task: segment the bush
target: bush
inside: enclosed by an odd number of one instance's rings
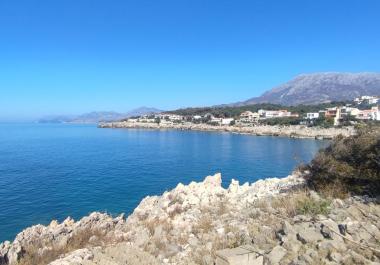
[[[310,197],[307,197],[307,198],[303,200],[298,202],[297,207],[297,213],[299,214],[306,215],[315,216],[319,214],[326,215],[330,212],[330,201],[324,199],[316,200]]]
[[[366,126],[368,127],[358,129],[356,136],[345,137],[339,136],[333,140],[330,146],[325,149],[320,151],[307,167],[310,173],[307,178],[308,184],[318,191],[322,191],[328,189],[339,186],[343,189],[353,194],[361,195],[365,194],[373,196],[380,195],[380,127],[376,126]]]

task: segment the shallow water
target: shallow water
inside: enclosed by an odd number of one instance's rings
[[[53,219],[63,220],[67,215],[77,219],[93,211],[106,211],[113,214],[130,213],[145,195],[157,195],[175,187],[179,181],[186,184],[193,180],[200,181],[206,176],[220,171],[223,176],[224,186],[228,186],[232,177],[242,182],[252,182],[261,178],[287,176],[299,162],[310,160],[319,148],[326,146],[328,142],[308,139],[296,139],[277,137],[263,137],[225,133],[184,131],[167,131],[128,129],[99,129],[94,125],[50,124],[0,124],[0,199],[1,203],[0,218],[0,241],[13,239],[16,234],[26,227],[39,223],[47,224]]]

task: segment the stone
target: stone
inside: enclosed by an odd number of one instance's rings
[[[262,265],[263,263],[263,257],[258,255],[252,248],[252,246],[246,245],[247,246],[242,246],[237,248],[220,250],[216,252],[216,265]]]
[[[194,247],[199,245],[199,240],[194,236],[193,236],[189,238],[188,241],[189,245],[193,246]]]
[[[340,263],[342,260],[342,255],[340,253],[336,252],[331,252],[328,257],[331,261],[333,261],[337,263]]]
[[[135,242],[136,246],[139,246],[140,247],[146,244],[150,239],[148,232],[144,229],[145,230],[141,230],[136,234],[135,238],[136,238]]]
[[[321,233],[316,231],[317,230],[313,227],[308,227],[304,226],[298,231],[297,235],[297,239],[303,243],[303,244],[314,243],[323,240],[323,237]]]
[[[279,264],[279,263],[285,255],[286,255],[287,251],[286,249],[280,246],[275,246],[270,253],[266,256],[270,262],[271,265]]]

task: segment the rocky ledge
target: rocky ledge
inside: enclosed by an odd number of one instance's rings
[[[237,126],[213,126],[205,124],[195,124],[191,123],[183,124],[175,124],[167,125],[165,124],[134,122],[133,123],[124,121],[125,122],[116,122],[100,123],[97,127],[104,128],[132,128],[155,129],[168,129],[185,130],[208,131],[220,131],[244,134],[260,135],[265,136],[279,136],[299,138],[331,139],[339,135],[348,136],[355,134],[355,131],[353,127],[332,128],[310,127],[301,125],[279,126],[260,125],[247,127]]]
[[[106,214],[94,213],[76,222],[69,218],[60,224],[54,220],[49,226],[38,225],[27,229],[20,233],[13,242],[5,242],[0,245],[0,264],[50,264],[54,265],[135,264],[214,264],[217,254],[223,249],[245,246],[254,256],[256,264],[380,264],[380,207],[376,201],[368,198],[351,197],[344,200],[324,198],[312,191],[305,190],[303,177],[296,173],[284,179],[268,179],[241,185],[234,179],[226,190],[221,185],[221,174],[207,177],[202,183],[179,184],[176,188],[161,195],[145,198],[130,216],[126,220],[123,215],[115,218]]]

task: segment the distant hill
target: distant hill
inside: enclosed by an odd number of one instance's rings
[[[48,116],[41,119],[37,122],[44,123],[97,123],[103,121],[115,121],[134,116],[138,116],[148,114],[159,113],[163,111],[155,108],[143,107],[139,107],[141,108],[134,109],[126,113],[121,113],[110,111],[91,112],[79,115],[66,115]]]
[[[343,101],[350,100],[362,95],[380,95],[380,73],[340,73],[328,72],[326,73],[303,74],[288,82],[272,89],[257,97],[241,102],[230,104],[227,105],[232,106],[242,106],[260,103],[268,103],[279,104],[289,106],[293,106],[302,104],[309,105],[332,102],[333,101]]]

